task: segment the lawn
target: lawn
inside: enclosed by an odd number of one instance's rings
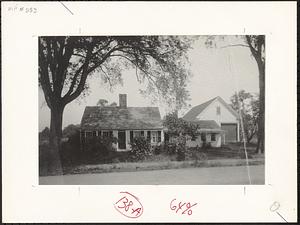
[[[102,154],[89,156],[85,153],[80,151],[75,151],[68,149],[62,152],[61,158],[64,174],[98,173],[136,171],[149,170],[174,169],[182,168],[201,167],[233,166],[246,165],[245,155],[244,150],[241,145],[236,144],[232,144],[217,148],[195,149],[191,148],[186,150],[185,159],[178,160],[178,154],[169,152],[164,150],[157,151],[152,151],[152,154],[140,160],[133,160],[130,155],[130,152],[119,152],[113,151],[104,156]],[[251,165],[260,165],[264,164],[264,160],[263,156],[255,154],[255,146],[251,146],[247,148],[249,163]],[[41,162],[47,162],[47,156],[44,154],[40,154],[40,176],[57,175],[48,173],[43,163]]]

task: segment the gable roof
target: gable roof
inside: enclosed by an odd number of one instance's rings
[[[217,123],[216,121],[212,120],[197,120],[199,121],[194,121],[191,123],[199,125],[200,129],[221,129],[221,128]]]
[[[209,105],[218,97],[216,97],[206,102],[199,105],[195,106],[183,116],[183,119],[189,121],[194,121],[198,119],[196,117]]]
[[[117,107],[110,107],[90,106],[86,106],[81,122],[81,129],[93,130],[94,129],[115,129],[162,129],[163,127],[160,114],[158,107],[129,107],[125,108]]]
[[[217,99],[218,100],[236,117],[239,118],[239,115],[220,97],[218,96],[214,98],[209,100],[209,101],[203,103],[199,105],[195,106],[183,116],[183,119],[187,121],[193,121],[197,120],[197,116],[201,113],[213,102]]]

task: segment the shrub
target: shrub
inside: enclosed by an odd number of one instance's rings
[[[135,161],[144,160],[147,158],[145,157],[152,155],[152,152],[150,143],[143,137],[134,137],[130,144],[131,146],[130,156],[131,160]]]
[[[98,136],[96,137],[91,137],[87,139],[85,145],[83,155],[88,162],[91,163],[95,163],[102,162],[106,161],[110,153],[114,151],[113,144],[113,143],[117,143],[117,138],[108,136],[109,137],[103,136]]]
[[[167,143],[163,146],[164,152],[168,155],[175,155],[176,153],[176,143]]]
[[[182,161],[185,160],[186,148],[187,148],[186,145],[186,137],[184,136],[179,136],[176,140],[177,144],[176,147],[177,159],[178,161]]]
[[[183,151],[178,151],[176,159],[178,161],[184,161],[185,159],[185,152]]]
[[[204,149],[208,149],[211,148],[211,143],[209,142],[203,142],[202,147],[200,148]]]
[[[162,153],[164,148],[164,145],[158,145],[153,147],[153,151],[155,155],[158,155]]]

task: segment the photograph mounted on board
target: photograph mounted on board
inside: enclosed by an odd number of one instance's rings
[[[114,185],[126,184],[141,185],[232,185],[265,184],[265,56],[265,35],[188,35],[172,36],[159,35],[155,36],[42,36],[38,37],[39,122],[39,185]]]

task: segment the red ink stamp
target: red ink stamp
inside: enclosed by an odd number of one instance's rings
[[[192,204],[189,202],[185,202],[179,201],[181,202],[176,203],[176,198],[174,198],[170,203],[170,209],[174,211],[176,212],[174,213],[178,213],[179,211],[179,214],[183,215],[185,214],[190,216],[193,213],[191,208],[196,205],[198,204],[196,203]]]
[[[143,207],[138,198],[130,193],[128,192],[120,192],[121,196],[121,197],[114,205],[115,209],[120,213],[125,216],[129,218],[137,218],[141,216],[143,212]]]

